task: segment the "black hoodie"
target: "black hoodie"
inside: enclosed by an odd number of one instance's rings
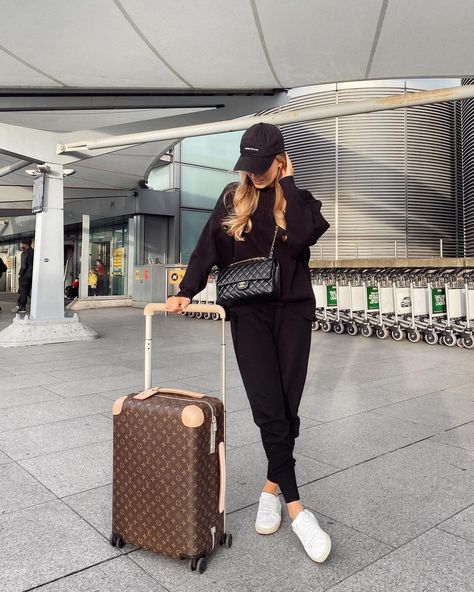
[[[273,214],[273,208],[275,200],[275,190],[273,186],[261,190],[257,207],[252,216],[252,229],[250,233],[244,233],[245,241],[238,241],[229,236],[223,228],[221,222],[231,211],[231,196],[227,197],[225,205],[224,196],[231,186],[227,186],[220,196],[213,211],[200,236],[189,261],[185,275],[179,286],[178,296],[186,296],[192,300],[194,296],[205,288],[211,268],[216,265],[220,270],[233,262],[259,256],[269,256],[276,225]],[[310,249],[330,226],[321,213],[321,202],[313,197],[310,192],[296,188],[293,177],[285,177],[279,181],[287,203],[285,217],[287,226],[286,231],[279,226],[275,245],[274,256],[279,260],[281,277],[281,302],[292,303],[308,318],[314,319],[315,300],[312,288],[309,267]]]

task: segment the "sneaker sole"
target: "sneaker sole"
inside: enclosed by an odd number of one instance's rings
[[[275,533],[280,527],[281,525],[281,521],[279,524],[274,527],[263,527],[255,525],[255,529],[258,534],[267,535]]]

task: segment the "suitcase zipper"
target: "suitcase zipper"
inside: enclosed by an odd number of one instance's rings
[[[211,425],[211,435],[210,450],[210,454],[215,453],[215,444],[216,440],[217,424],[216,418],[213,414],[212,416]]]
[[[215,546],[215,539],[216,527],[214,526],[210,528],[212,537],[212,549],[210,550],[213,550]]]
[[[210,402],[200,399],[202,400],[196,401],[206,404],[210,408],[211,412],[211,423],[210,446],[210,454],[215,453],[215,447],[217,427],[217,422],[216,417],[214,412],[214,408]],[[166,398],[183,401],[183,397],[175,397],[165,394]]]

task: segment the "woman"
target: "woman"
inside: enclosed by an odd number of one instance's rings
[[[267,478],[260,497],[255,527],[259,534],[270,534],[277,531],[281,522],[281,505],[277,490],[283,494],[293,528],[311,559],[323,563],[332,548],[330,538],[320,527],[314,515],[303,506],[300,500],[295,476],[293,450],[299,431],[298,409],[306,377],[311,340],[311,324],[314,319],[315,303],[308,264],[310,253],[309,248],[330,226],[320,213],[321,203],[308,192],[295,188],[292,163],[286,154],[282,134],[274,125],[259,123],[248,129],[242,137],[240,148],[241,155],[234,168],[242,172],[240,184],[228,186],[219,198],[192,254],[178,294],[167,299],[166,310],[180,314],[206,285],[209,272],[215,264],[220,270],[233,262],[259,256],[268,257],[276,226],[278,230],[274,253],[280,264],[281,276],[281,295],[279,301],[229,306],[231,330],[236,358],[255,421],[261,432],[262,441],[268,460]]]

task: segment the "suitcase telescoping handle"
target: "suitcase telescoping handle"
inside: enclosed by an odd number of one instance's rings
[[[151,303],[146,305],[144,309],[145,321],[145,392],[152,387],[152,319],[155,312],[166,312],[165,303]],[[221,372],[222,394],[224,409],[226,408],[226,366],[225,331],[225,322],[226,314],[224,308],[218,305],[209,305],[191,304],[186,307],[186,312],[217,313],[221,320]]]

